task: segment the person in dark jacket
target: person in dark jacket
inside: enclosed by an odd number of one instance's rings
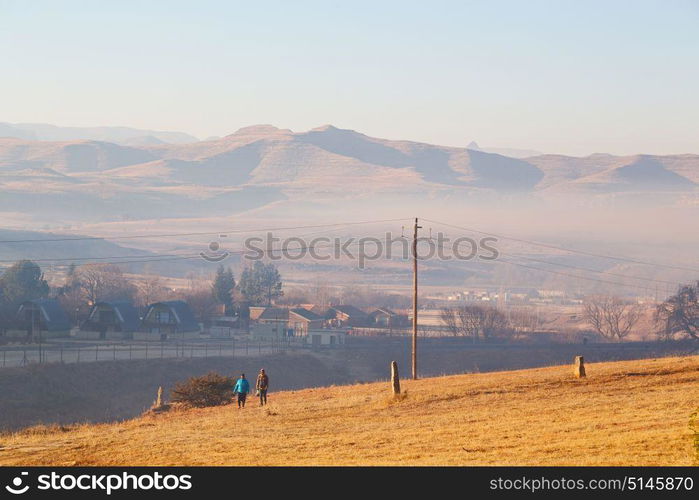
[[[234,392],[237,396],[237,404],[239,409],[245,407],[246,397],[250,390],[250,386],[248,381],[245,377],[244,372],[237,381],[234,388]]]
[[[267,393],[269,385],[269,379],[264,369],[261,369],[258,375],[256,383],[256,390],[260,400],[260,406],[266,405],[267,401]]]

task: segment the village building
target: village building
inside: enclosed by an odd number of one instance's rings
[[[58,301],[54,299],[38,299],[24,302],[20,305],[10,327],[6,333],[7,337],[19,338],[23,337],[35,339],[39,337],[44,338],[66,337],[70,335],[71,326],[68,316],[62,308]]]
[[[183,301],[167,301],[165,302],[160,302],[149,305],[145,314],[138,332],[134,332],[134,339],[141,340],[189,339],[200,337],[201,327],[187,303]]]
[[[74,336],[83,339],[129,339],[133,337],[134,332],[137,332],[140,326],[140,318],[137,310],[131,302],[125,301],[112,301],[110,302],[99,302],[94,305],[91,310],[87,320],[82,324]]]
[[[348,305],[339,305],[337,306],[333,306],[328,309],[329,324],[333,327],[365,327],[370,326],[371,321],[368,315],[354,306]]]

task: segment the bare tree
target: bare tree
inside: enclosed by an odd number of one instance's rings
[[[136,284],[137,292],[138,306],[145,307],[155,302],[166,300],[173,292],[163,285],[162,279],[158,276],[147,276],[141,281]]]
[[[188,303],[198,320],[203,322],[209,320],[212,315],[215,314],[219,305],[212,293],[210,286],[196,286],[194,287],[189,287],[181,293],[183,300]]]
[[[454,308],[443,308],[440,314],[442,322],[446,327],[449,332],[456,336],[460,335],[472,338],[475,343],[481,335],[485,339],[491,338],[509,333],[510,329],[508,320],[502,312],[493,307],[477,305],[468,305],[464,304]]]
[[[584,301],[584,313],[587,320],[598,333],[603,337],[612,340],[622,340],[628,335],[639,320],[642,314],[642,307],[638,304],[622,300],[618,297],[597,295],[589,297]]]
[[[458,323],[458,318],[455,309],[446,307],[441,309],[440,316],[442,322],[448,331],[454,336],[460,335],[460,329]]]
[[[88,264],[78,268],[76,272],[78,282],[82,291],[83,297],[90,305],[102,300],[128,300],[132,299],[135,293],[135,289],[123,275],[120,269],[116,266],[109,264]]]
[[[658,306],[655,312],[654,317],[657,327],[656,333],[662,338],[673,339],[678,335],[683,334],[695,339],[699,339],[699,280],[695,284],[681,286],[677,293]]]

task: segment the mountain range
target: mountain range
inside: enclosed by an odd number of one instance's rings
[[[365,204],[380,204],[381,199],[419,199],[423,196],[460,203],[472,200],[512,199],[533,200],[610,197],[667,204],[696,204],[699,184],[699,155],[685,154],[661,156],[650,155],[618,156],[599,154],[583,157],[542,154],[521,159],[476,149],[447,147],[414,142],[379,139],[329,125],[298,133],[268,125],[249,126],[225,137],[202,141],[189,141],[175,132],[174,143],[160,140],[157,132],[147,131],[119,143],[102,140],[35,140],[30,138],[0,137],[0,212],[8,219],[18,216],[24,220],[75,223],[231,215],[279,203],[337,204],[339,200],[360,199]],[[59,137],[38,132],[52,128],[25,129],[43,137]],[[150,136],[153,140],[134,140]],[[108,128],[95,128],[94,133]]]

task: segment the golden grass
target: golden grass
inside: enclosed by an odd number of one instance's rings
[[[121,423],[34,429],[0,437],[0,465],[387,465],[692,465],[694,454],[689,419],[699,404],[699,356],[588,364],[588,379],[573,379],[571,366],[401,381],[405,394],[398,400],[390,396],[389,382],[272,393],[268,407],[258,407],[254,398],[240,411],[233,406],[174,411],[158,415],[148,415]]]

